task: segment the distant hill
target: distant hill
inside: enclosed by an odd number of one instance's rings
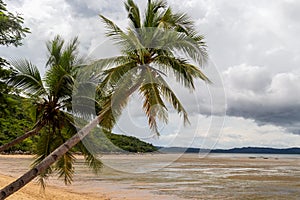
[[[94,129],[83,141],[84,145],[91,151],[93,151],[93,153],[126,153],[130,152],[133,153],[143,153],[154,152],[158,150],[158,148],[149,143],[144,142],[135,137],[131,136],[127,136],[123,135],[115,134],[108,132],[103,132],[99,130],[101,129]]]
[[[135,153],[139,152],[142,153],[153,152],[158,150],[158,148],[149,143],[144,142],[135,137],[131,136],[120,135],[116,134],[108,133],[110,134],[106,134],[107,138],[116,146],[120,148],[121,151],[131,152],[135,152]]]
[[[223,149],[216,149],[210,150],[206,149],[194,148],[172,147],[168,147],[166,148],[162,147],[158,147],[159,151],[163,153],[197,153],[201,152],[220,153],[236,153],[255,154],[300,154],[300,148],[293,148],[279,149],[273,148],[255,147],[245,147],[241,148]]]
[[[262,154],[300,154],[300,148],[291,148],[281,149],[271,148],[253,147],[245,147],[241,148],[235,148],[227,150],[219,149],[212,150],[213,153],[248,153],[253,154],[257,153]]]

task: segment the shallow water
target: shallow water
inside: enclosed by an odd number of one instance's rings
[[[101,158],[105,166],[99,175],[92,174],[85,166],[82,159],[78,159],[76,166],[76,174],[74,178],[74,182],[70,189],[79,192],[88,192],[101,194],[105,192],[114,199],[133,199],[138,196],[142,197],[147,196],[151,199],[258,199],[300,199],[300,155],[262,155],[232,154],[209,154],[208,156],[200,158],[198,154],[187,154],[183,155],[173,154],[151,154],[147,155],[106,155]],[[0,157],[0,173],[12,175],[22,174],[28,166],[30,159],[18,158],[13,159]],[[52,179],[50,183],[62,186],[62,182]]]

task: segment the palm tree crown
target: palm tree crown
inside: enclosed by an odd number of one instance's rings
[[[178,113],[182,114],[185,122],[188,122],[187,113],[175,94],[170,88],[164,78],[170,72],[175,76],[178,81],[191,90],[195,89],[194,80],[198,78],[210,83],[208,78],[204,75],[197,65],[202,66],[205,64],[207,57],[206,45],[203,36],[197,34],[193,22],[186,14],[175,12],[167,5],[166,1],[162,0],[153,1],[149,0],[143,19],[138,7],[133,0],[127,0],[125,7],[127,11],[130,25],[125,32],[113,22],[100,14],[101,19],[105,23],[107,30],[106,35],[110,38],[120,47],[121,55],[116,57],[98,60],[92,65],[102,73],[101,85],[98,87],[98,91],[109,95],[113,110],[106,111],[113,114],[115,119],[121,113],[120,110],[126,105],[128,98],[134,91],[138,91],[143,97],[143,108],[146,114],[151,129],[158,135],[157,122],[157,118],[167,123],[167,108],[165,101],[169,103],[176,109]]]
[[[67,44],[61,37],[57,36],[52,41],[47,42],[48,56],[48,60],[46,64],[47,70],[43,80],[37,67],[30,62],[26,60],[12,62],[14,69],[14,73],[8,82],[12,85],[22,90],[25,95],[29,96],[34,103],[37,122],[35,126],[42,128],[37,146],[37,154],[36,159],[33,164],[33,167],[50,154],[54,150],[77,132],[71,110],[72,93],[77,70],[82,64],[81,60],[78,56],[77,48],[78,44],[77,37]],[[76,158],[73,156],[74,150],[71,150],[58,160],[54,166],[48,168],[45,172],[40,175],[40,181],[44,187],[44,180],[53,170],[58,172],[59,176],[64,178],[65,183],[71,183],[74,171],[73,164]],[[99,170],[101,162],[94,158],[92,154],[86,149],[82,143],[78,143],[76,150],[81,151],[88,161],[88,164],[94,167],[95,171]]]

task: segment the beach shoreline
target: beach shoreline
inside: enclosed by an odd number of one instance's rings
[[[270,155],[258,154],[254,155],[242,154],[211,154],[205,157],[197,154],[162,154],[158,155],[104,155],[100,158],[105,165],[99,175],[93,174],[85,165],[82,156],[76,156],[74,182],[70,186],[65,186],[62,181],[55,176],[51,176],[47,183],[46,194],[40,193],[40,186],[34,181],[33,181],[7,199],[10,200],[29,200],[46,199],[53,200],[57,199],[72,200],[82,199],[119,200],[123,199],[138,200],[154,200],[158,199],[171,200],[194,199],[239,199],[243,198],[270,199],[275,196],[279,199],[295,199],[300,198],[299,188],[300,174],[299,168],[300,164],[300,157],[295,155],[291,156],[281,155]],[[0,155],[0,187],[4,186],[14,180],[28,170],[33,157],[29,155]]]

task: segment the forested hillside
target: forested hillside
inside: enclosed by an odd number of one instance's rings
[[[0,146],[12,140],[30,130],[31,130],[34,125],[35,114],[34,113],[34,109],[32,109],[32,104],[29,100],[16,95],[2,93],[0,98],[1,104],[0,125]],[[90,146],[93,145],[93,149],[100,153],[101,152],[109,153],[112,152],[152,152],[158,149],[152,145],[139,140],[138,138],[123,135],[119,135],[107,132],[103,133],[98,129],[98,131],[94,131],[84,142],[85,144]],[[38,140],[39,135],[27,139],[6,151],[6,153],[11,153],[15,152],[24,153],[35,153],[36,149],[36,143]],[[88,142],[87,141],[92,139],[92,141]]]

